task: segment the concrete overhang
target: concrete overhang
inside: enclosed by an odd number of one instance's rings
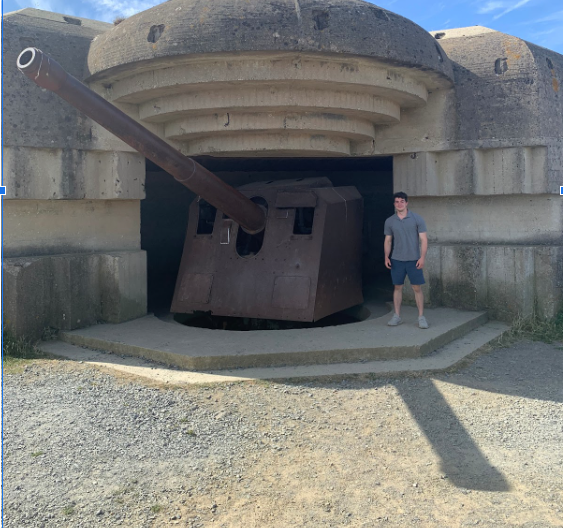
[[[242,4],[228,0],[215,1],[212,6],[193,0],[171,0],[124,21],[93,41],[88,58],[89,84],[107,99],[122,106],[189,155],[334,156],[362,155],[372,153],[376,127],[399,122],[402,111],[425,106],[430,91],[451,88],[453,66],[434,38],[420,27],[404,18],[360,0],[334,1],[250,1]]]

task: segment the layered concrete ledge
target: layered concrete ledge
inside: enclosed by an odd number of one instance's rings
[[[246,381],[260,379],[271,380],[278,379],[303,379],[324,377],[335,378],[354,375],[391,376],[425,374],[450,370],[459,366],[484,347],[499,338],[509,327],[503,323],[490,322],[474,330],[423,358],[396,360],[382,360],[358,363],[342,363],[321,365],[239,369],[203,372],[183,371],[159,365],[143,359],[120,356],[83,348],[60,342],[47,342],[40,345],[44,351],[64,358],[110,369],[123,374],[136,376],[160,383],[174,385],[183,385]]]
[[[563,243],[563,205],[560,195],[526,195],[445,197],[409,197],[410,207],[424,218],[431,230],[428,235],[431,243],[456,244],[535,245],[556,245]]]
[[[140,217],[140,200],[126,200],[120,201],[106,200],[8,200],[3,203],[4,215],[4,238],[3,243],[4,257],[13,258],[77,253],[138,251],[141,245],[139,225]]]
[[[6,199],[35,200],[140,200],[145,198],[144,184],[145,180],[145,159],[140,153],[109,151],[50,148],[20,147],[3,146],[3,169],[7,191]]]
[[[397,155],[394,159],[396,178],[395,187],[407,193],[409,197],[428,196],[448,196],[453,197],[473,195],[487,196],[531,194],[552,194],[558,191],[555,181],[551,180],[549,170],[550,165],[548,155],[557,155],[556,145],[551,146],[521,146],[505,148],[487,148],[452,150],[439,152],[420,152]]]
[[[405,307],[403,314],[404,324],[398,327],[387,327],[389,316],[371,317],[361,322],[346,325],[322,328],[293,330],[239,332],[191,328],[179,324],[162,321],[152,315],[117,325],[103,325],[62,333],[60,338],[67,343],[106,351],[121,355],[139,357],[190,370],[207,370],[349,363],[388,359],[419,358],[425,356],[485,323],[487,319],[486,312],[466,312],[445,308],[428,309],[427,317],[431,326],[428,330],[420,330],[417,325],[417,314],[415,308]]]

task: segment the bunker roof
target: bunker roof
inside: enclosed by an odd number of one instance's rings
[[[169,0],[129,18],[96,38],[92,44],[88,59],[89,74],[97,78],[104,77],[114,70],[136,68],[144,62],[169,57],[215,53],[290,52],[341,54],[369,57],[394,65],[426,71],[438,77],[452,79],[451,63],[435,38],[419,26],[407,19],[363,0],[243,0]]]

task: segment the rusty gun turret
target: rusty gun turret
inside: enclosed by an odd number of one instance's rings
[[[24,74],[40,86],[52,91],[159,166],[200,197],[190,205],[188,228],[171,310],[178,313],[209,312],[217,315],[297,321],[314,321],[363,302],[361,279],[361,253],[363,200],[355,187],[336,187],[325,177],[253,183],[234,189],[193,160],[185,156],[64,71],[59,64],[36,48],[27,48],[18,57],[17,66]]]
[[[25,48],[18,57],[17,66],[19,70],[38,85],[53,92],[136,150],[170,174],[178,181],[238,223],[251,233],[256,233],[262,230],[265,224],[265,214],[261,208],[192,159],[187,157],[108,102],[65,71],[60,64],[37,48]]]

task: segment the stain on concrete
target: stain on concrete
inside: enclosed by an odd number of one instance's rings
[[[318,10],[314,9],[312,12],[314,23],[315,30],[319,30],[321,31],[325,29],[329,26],[330,14],[328,10]]]
[[[386,12],[384,10],[377,7],[370,7],[370,10],[375,17],[376,18],[380,20],[382,20],[389,21],[390,19]]]
[[[163,33],[165,29],[165,25],[163,24],[159,24],[161,25],[153,25],[150,29],[147,39],[148,42],[155,43],[157,42]]]
[[[65,16],[63,18],[67,23],[80,26],[82,25],[82,21],[79,19],[71,17]]]
[[[508,62],[507,58],[497,58],[495,62],[494,70],[497,75],[501,75],[508,71]]]

